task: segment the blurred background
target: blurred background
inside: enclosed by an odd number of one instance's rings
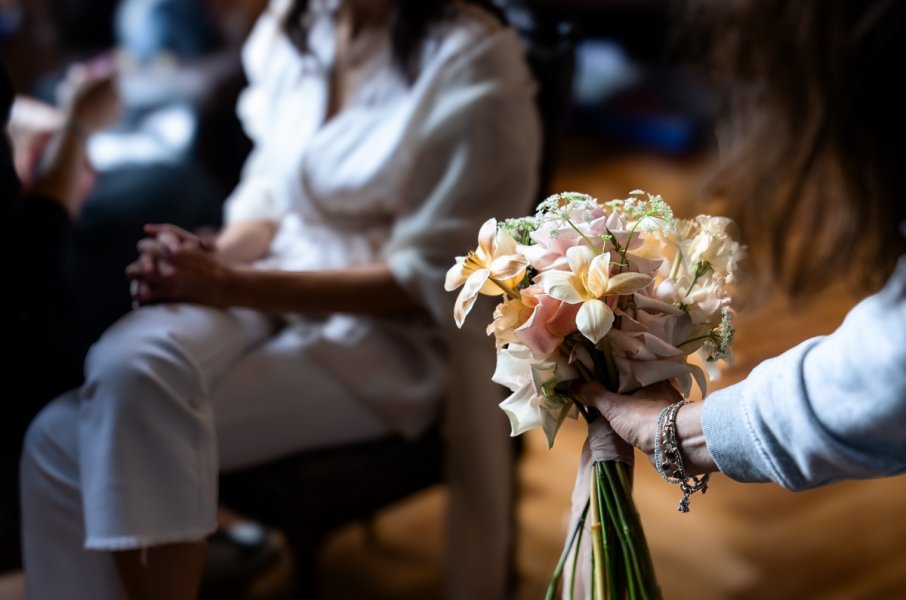
[[[0,53],[18,91],[51,106],[68,64],[112,56],[124,67],[123,98],[127,109],[120,125],[90,142],[96,172],[72,251],[73,269],[84,283],[85,345],[129,306],[125,286],[109,294],[96,293],[121,273],[121,254],[131,252],[143,221],[172,220],[196,229],[218,227],[220,202],[235,182],[248,146],[233,115],[233,103],[242,83],[237,50],[265,1],[176,2],[176,19],[158,21],[135,2],[112,0],[0,0]],[[557,99],[546,121],[549,140],[549,191],[582,191],[604,199],[622,197],[637,187],[663,195],[681,217],[696,214],[696,202],[718,159],[712,131],[716,100],[705,76],[674,51],[678,12],[665,0],[537,0],[507,5],[512,23],[525,35],[529,49],[555,56],[541,67],[542,89]],[[666,599],[826,598],[831,599],[906,597],[906,477],[838,485],[796,495],[771,485],[741,486],[717,474],[707,495],[696,499],[691,514],[677,513],[678,490],[664,483],[640,456],[634,492]],[[446,494],[442,485],[433,485],[370,517],[332,531],[316,555],[317,598],[423,599],[441,597]],[[550,451],[537,431],[525,436],[519,451],[516,500],[515,595],[527,599],[542,597],[565,536],[570,494],[584,434],[584,424],[569,422]],[[793,304],[777,292],[742,313],[738,328],[735,365],[725,369],[717,387],[740,380],[754,365],[805,338],[833,330],[862,293],[843,282],[807,305]],[[211,553],[224,564],[211,565],[209,597],[286,598],[293,576],[292,558],[281,532],[252,525],[236,529],[238,540]],[[23,598],[21,573],[14,568],[0,575],[0,600]],[[225,592],[215,581],[226,572],[241,573]],[[226,513],[225,520],[246,523],[242,514]]]

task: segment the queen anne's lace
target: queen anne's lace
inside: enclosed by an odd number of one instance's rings
[[[732,334],[731,286],[744,249],[731,237],[732,222],[725,218],[701,215],[691,220],[677,219],[663,197],[634,189],[627,198],[601,202],[585,193],[567,192],[552,195],[539,204],[536,214],[498,223],[491,219],[480,228],[478,249],[458,259],[447,275],[447,290],[463,286],[456,303],[456,321],[459,327],[479,294],[504,296],[487,331],[498,341],[498,380],[514,392],[501,406],[510,417],[514,436],[536,426],[544,429],[551,444],[564,417],[576,414],[568,396],[560,393],[568,379],[595,377],[604,381],[612,390],[625,392],[668,379],[688,397],[694,380],[704,389],[705,374],[688,356],[698,351],[707,362],[731,358]],[[518,379],[504,374],[523,373]]]

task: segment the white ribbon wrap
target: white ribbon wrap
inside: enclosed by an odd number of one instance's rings
[[[632,447],[619,438],[604,418],[600,417],[588,425],[588,437],[583,447],[571,500],[571,513],[567,538],[568,544],[589,499],[591,486],[594,462],[613,460],[632,466],[634,462],[634,452]],[[562,584],[562,600],[590,599],[591,595],[591,518],[588,514],[583,529],[578,552],[571,551],[564,568]],[[574,560],[579,560],[574,584],[570,595],[570,583]]]

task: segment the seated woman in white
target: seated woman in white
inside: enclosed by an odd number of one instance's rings
[[[188,598],[197,590],[206,536],[215,530],[218,470],[250,466],[298,451],[397,434],[417,437],[438,420],[444,397],[453,398],[453,421],[474,436],[462,441],[485,459],[453,465],[454,513],[476,519],[453,539],[467,562],[450,590],[461,597],[488,597],[498,591],[506,571],[499,560],[506,543],[493,529],[506,519],[492,507],[502,496],[477,496],[509,479],[493,445],[507,443],[487,371],[493,367],[493,345],[468,331],[455,339],[477,342],[452,352],[446,336],[454,298],[443,290],[443,278],[455,255],[472,246],[481,223],[489,217],[525,214],[533,200],[540,142],[532,81],[517,36],[476,5],[454,1],[274,0],[249,38],[243,54],[250,85],[240,99],[239,113],[256,146],[226,207],[226,225],[213,248],[175,227],[153,226],[129,272],[140,307],[110,328],[88,355],[85,386],[55,400],[31,425],[23,455],[23,494],[27,590],[31,599]],[[473,499],[473,506],[457,503],[457,494]]]

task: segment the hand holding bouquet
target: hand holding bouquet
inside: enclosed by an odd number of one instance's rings
[[[574,380],[596,379],[613,391],[625,394],[662,381],[687,398],[694,382],[706,393],[706,373],[688,358],[697,351],[708,364],[729,357],[732,337],[730,293],[742,249],[728,234],[729,219],[702,215],[692,220],[678,220],[661,197],[636,190],[627,199],[602,202],[582,193],[555,194],[540,204],[534,216],[498,222],[491,218],[479,230],[479,248],[458,259],[447,275],[446,289],[461,288],[453,316],[460,327],[480,294],[502,296],[487,333],[495,335],[498,351],[494,380],[513,391],[500,405],[510,419],[513,436],[540,426],[551,446],[564,419],[582,414],[590,425],[592,479],[586,491],[582,472],[576,487],[585,493],[584,507],[576,509],[573,529],[548,594],[553,595],[571,551],[574,576],[584,530],[588,524],[592,553],[589,592],[599,598],[660,596],[631,492],[629,467],[632,457],[595,412],[576,402],[569,390]],[[658,467],[664,477],[681,483],[684,496],[679,509],[687,511],[690,493],[705,489],[708,481],[689,477],[669,459],[670,473]],[[564,592],[572,598],[574,577]]]

